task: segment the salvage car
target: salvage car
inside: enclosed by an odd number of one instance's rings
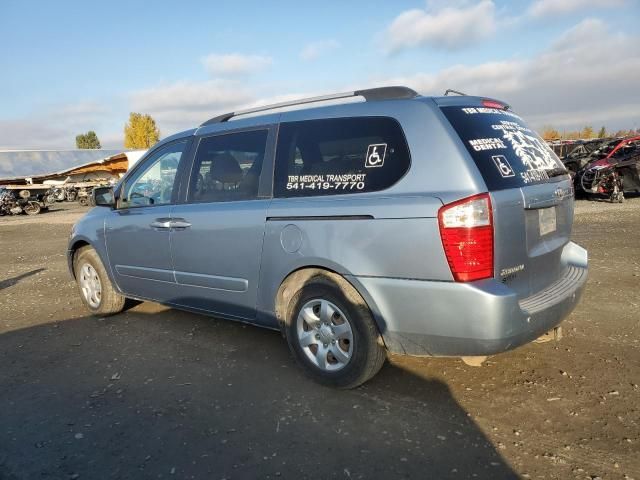
[[[580,177],[581,187],[584,191],[592,194],[603,195],[613,202],[620,202],[624,201],[624,193],[636,193],[640,192],[640,146],[636,142],[636,147],[623,150],[625,154],[616,156],[615,161],[609,162],[603,165],[594,165],[584,171]]]
[[[127,298],[155,301],[177,308],[281,330],[296,360],[313,379],[336,388],[353,388],[372,378],[385,362],[386,352],[409,355],[461,357],[472,364],[554,332],[578,302],[587,280],[587,252],[571,241],[574,202],[571,178],[551,148],[502,101],[470,96],[423,97],[407,87],[386,87],[324,96],[219,115],[190,130],[171,136],[153,147],[115,187],[94,190],[95,207],[72,227],[67,259],[83,302],[91,313],[102,316],[122,312]]]
[[[588,163],[593,160],[592,154],[611,142],[611,139],[595,139],[592,140],[577,142],[572,150],[568,154],[561,158],[561,160],[569,172],[572,177]]]
[[[640,152],[640,135],[610,142],[593,153],[588,163],[578,171],[575,177],[575,187],[577,192],[584,194],[603,194],[609,197],[614,201],[620,201],[623,197],[618,193],[636,191],[635,184],[636,180],[632,171],[635,160]],[[616,167],[622,165],[621,169]]]

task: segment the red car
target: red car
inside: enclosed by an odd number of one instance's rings
[[[601,158],[590,163],[587,168],[595,167],[610,166],[618,163],[620,159],[635,151],[640,145],[640,136],[635,136],[620,140],[617,144],[613,143],[613,148],[611,148],[612,143],[608,144],[610,149],[604,149],[601,153],[602,157]]]

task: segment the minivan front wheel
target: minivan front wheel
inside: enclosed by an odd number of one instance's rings
[[[125,303],[125,297],[119,294],[113,286],[101,261],[96,251],[92,248],[87,246],[80,249],[75,254],[73,263],[74,273],[79,290],[81,298],[85,306],[95,315],[110,315],[118,313],[124,309]]]
[[[313,379],[323,384],[340,388],[354,388],[369,380],[379,371],[385,361],[386,353],[369,310],[364,301],[351,285],[344,280],[340,281],[325,275],[319,274],[307,280],[290,300],[285,327],[288,343],[296,359]]]

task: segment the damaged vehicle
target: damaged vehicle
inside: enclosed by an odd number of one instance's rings
[[[575,175],[575,191],[584,195],[604,195],[614,202],[624,201],[624,192],[636,192],[640,189],[638,175],[637,162],[640,155],[640,136],[609,142],[593,154],[594,158]]]
[[[560,158],[561,160],[569,172],[572,177],[588,163],[594,159],[591,156],[594,152],[600,149],[612,140],[607,138],[605,139],[597,139],[579,142],[575,144],[575,147],[566,155]]]
[[[586,192],[607,197],[612,202],[624,202],[624,193],[640,193],[640,147],[637,148],[618,158],[615,163],[602,165],[595,165],[585,171],[581,177],[581,188]]]

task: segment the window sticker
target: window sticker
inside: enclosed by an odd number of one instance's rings
[[[506,110],[486,107],[466,107],[461,110],[466,114],[470,115],[477,114],[495,114],[512,117],[521,120],[521,118],[516,114],[510,111]]]
[[[551,149],[529,129],[522,126],[515,122],[507,121],[503,121],[496,125],[492,125],[492,129],[503,132],[502,138],[509,141],[515,153],[526,169],[520,175],[526,184],[545,180],[549,179],[547,171],[558,167]]]
[[[500,149],[506,149],[507,147],[504,143],[500,138],[482,138],[478,139],[469,140],[469,143],[475,151],[491,150]]]
[[[322,190],[327,191],[331,190],[338,191],[359,191],[365,189],[367,174],[361,173],[357,174],[331,174],[309,175],[288,175],[287,179],[286,190]]]
[[[372,144],[368,146],[365,162],[365,167],[369,168],[376,167],[382,167],[384,163],[385,155],[386,157],[387,143],[381,144]]]
[[[491,157],[500,173],[504,178],[516,176],[515,175],[514,171],[504,155],[495,155]]]
[[[514,151],[528,170],[548,170],[556,168],[557,164],[549,147],[543,141],[536,137],[530,129],[521,126],[517,123],[508,121],[502,121],[497,125],[492,125],[493,130],[499,130],[503,132],[503,138],[510,142]]]

